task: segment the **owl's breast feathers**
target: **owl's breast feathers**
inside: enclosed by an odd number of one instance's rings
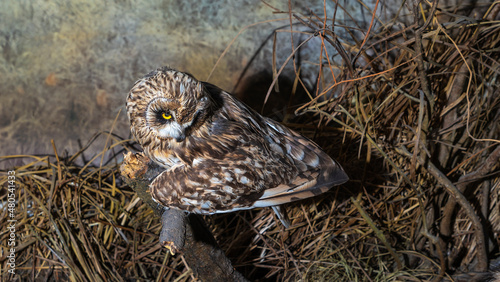
[[[174,160],[171,167],[159,175],[150,186],[151,197],[165,206],[197,213],[218,213],[260,207],[273,206],[314,196],[326,192],[333,186],[345,183],[349,179],[342,168],[312,141],[270,119],[261,116],[227,93],[207,83],[205,88],[214,103],[213,112],[200,127],[192,131],[186,140],[168,148],[166,157]]]

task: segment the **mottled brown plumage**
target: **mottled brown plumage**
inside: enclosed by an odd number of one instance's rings
[[[165,169],[150,185],[150,191],[153,199],[165,206],[196,213],[218,213],[260,207],[273,206],[318,195],[327,191],[333,186],[346,182],[348,178],[343,169],[312,141],[270,119],[263,117],[229,94],[213,85],[196,80],[193,76],[168,68],[162,68],[152,72],[135,83],[127,98],[127,112],[130,120],[132,133],[142,146],[146,155]]]

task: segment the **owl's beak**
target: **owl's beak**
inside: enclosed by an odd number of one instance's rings
[[[185,132],[185,128],[177,123],[176,121],[175,124],[175,129],[177,130],[173,130],[171,137],[175,139],[177,141],[175,142],[180,142],[184,141],[186,137]]]
[[[173,131],[171,137],[175,139],[176,142],[180,142],[184,141],[186,137],[185,133],[185,129],[181,126],[178,126],[174,132]]]

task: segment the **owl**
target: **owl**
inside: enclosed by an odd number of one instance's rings
[[[341,184],[347,181],[348,177],[340,165],[325,153],[312,141],[275,121],[260,115],[230,94],[211,84],[199,81],[189,74],[165,67],[152,72],[136,82],[128,94],[126,105],[132,133],[150,159],[165,169],[150,183],[149,192],[155,201],[166,207],[202,214],[224,213],[261,207],[275,206],[294,201],[319,195],[329,190],[332,186]]]

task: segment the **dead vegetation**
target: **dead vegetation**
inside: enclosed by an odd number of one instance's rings
[[[332,18],[278,11],[307,30],[299,33],[322,41],[317,63],[320,73],[306,103],[294,109],[299,118],[287,118],[287,125],[314,139],[343,165],[351,179],[349,183],[321,197],[286,205],[293,226],[285,231],[270,209],[264,209],[205,217],[213,234],[236,268],[250,280],[310,281],[421,281],[463,278],[472,281],[486,272],[500,254],[500,178],[499,172],[500,144],[500,94],[498,89],[500,46],[499,3],[484,4],[478,17],[464,16],[454,7],[438,7],[435,2],[407,3],[415,21],[406,26],[397,28],[374,19],[367,29],[352,31],[350,39],[340,41],[336,34],[341,27],[334,27]],[[31,156],[32,163],[16,168],[16,277],[7,273],[7,260],[2,253],[2,278],[90,281],[145,279],[152,281],[186,281],[195,280],[182,255],[172,256],[158,244],[159,219],[118,177],[118,157],[99,165],[75,166],[75,161],[81,154],[63,158],[55,156]],[[109,145],[102,151],[116,150],[117,156],[130,147],[128,141],[109,134]],[[294,89],[304,84],[299,75],[301,65],[290,55],[297,75]],[[10,215],[3,204],[0,221],[5,227]],[[2,226],[0,243],[5,247],[9,234]],[[2,185],[8,185],[6,172],[0,180]],[[7,193],[1,192],[1,202],[6,203]],[[474,271],[476,276],[455,276]],[[279,75],[281,66],[276,66],[274,74]],[[331,56],[332,47],[339,56]]]

